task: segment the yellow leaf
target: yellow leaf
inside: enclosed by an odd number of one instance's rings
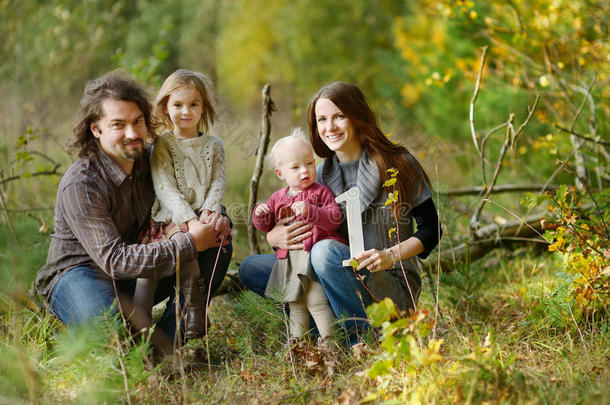
[[[351,258],[349,263],[352,268],[357,268],[359,264],[358,260],[354,259],[356,258]]]
[[[384,182],[383,187],[390,187],[394,185],[396,183],[397,179],[394,177],[391,178]]]
[[[394,168],[390,168],[386,170],[386,173],[388,173],[392,176],[390,177],[394,177],[400,172],[396,169]]]
[[[396,228],[394,227],[392,228],[390,228],[388,232],[388,236],[391,240],[392,237],[392,234],[396,232]]]

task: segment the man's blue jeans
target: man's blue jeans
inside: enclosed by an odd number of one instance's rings
[[[90,266],[78,266],[67,271],[61,275],[52,290],[48,303],[51,310],[61,321],[68,325],[83,325],[106,313],[117,314],[118,309],[115,303],[116,297],[114,286],[112,281]],[[176,326],[174,305],[175,277],[160,278],[155,294],[154,304],[161,302],[166,298],[170,297],[162,317],[158,324],[158,328],[173,342]],[[217,290],[226,274],[232,254],[232,245],[230,244],[223,248],[219,257],[217,266],[212,281],[211,296]],[[199,253],[198,260],[202,277],[207,290],[217,253],[217,247]],[[118,293],[131,299],[135,290],[136,279],[119,279],[114,282]]]
[[[342,267],[342,261],[350,257],[349,246],[334,240],[326,239],[318,242],[313,246],[310,255],[313,269],[324,289],[335,314],[341,323],[347,334],[347,339],[350,346],[358,342],[360,335],[369,328],[365,308],[371,303],[371,299],[367,291],[357,279],[351,267]],[[248,256],[239,266],[239,275],[242,282],[247,288],[264,297],[265,289],[271,272],[276,259],[274,254]],[[368,271],[362,272],[368,277]]]

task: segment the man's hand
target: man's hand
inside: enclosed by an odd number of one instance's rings
[[[221,236],[215,229],[215,225],[212,223],[202,223],[198,220],[194,219],[188,222],[188,233],[190,233],[195,243],[196,251],[204,251],[214,247],[220,246]],[[223,245],[227,245],[229,242],[225,237]]]
[[[267,233],[267,240],[270,245],[281,249],[294,250],[303,249],[303,245],[302,241],[312,235],[312,224],[305,221],[299,221],[291,223],[295,218],[294,216],[290,216],[278,221],[273,229]]]

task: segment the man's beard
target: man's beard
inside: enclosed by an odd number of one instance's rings
[[[126,148],[123,152],[123,156],[127,159],[133,161],[137,160],[142,154],[143,148],[143,143],[140,139],[139,141],[141,146],[140,148],[136,150],[130,151]],[[123,145],[127,147],[126,145],[133,142],[129,142]]]

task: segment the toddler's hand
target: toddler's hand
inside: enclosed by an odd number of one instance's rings
[[[299,201],[294,203],[293,203],[291,207],[293,212],[295,216],[299,216],[300,215],[306,218],[308,210],[308,206],[307,202],[303,201]]]
[[[265,203],[261,203],[256,207],[255,212],[254,211],[255,216],[260,217],[267,215],[271,212],[270,207]]]

